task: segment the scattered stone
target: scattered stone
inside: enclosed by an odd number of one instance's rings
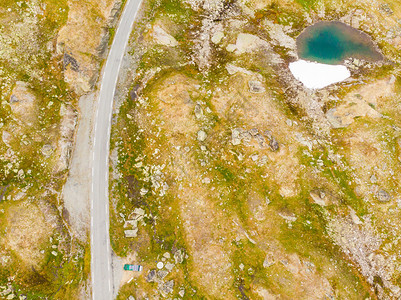
[[[291,222],[295,222],[297,219],[297,217],[292,213],[287,213],[289,214],[283,213],[279,213],[279,217],[280,216],[287,221]]]
[[[241,140],[245,142],[245,144],[249,143],[250,142],[252,138],[251,134],[247,131],[243,131],[240,135]]]
[[[280,263],[285,266],[287,266],[289,262],[288,261],[287,259],[284,259],[280,260]]]
[[[258,129],[257,128],[253,128],[249,130],[249,133],[253,136],[255,137],[258,133]]]
[[[71,69],[76,72],[80,71],[79,70],[79,65],[76,59],[71,55],[67,53],[64,53],[63,60],[64,69],[67,68],[70,64]]]
[[[53,251],[50,253],[54,256],[57,256],[59,254],[55,251]]]
[[[197,136],[197,140],[201,142],[202,142],[206,139],[207,135],[203,130],[199,130],[201,131],[198,131]]]
[[[377,183],[377,179],[375,175],[373,174],[370,178],[370,182],[374,184],[375,183]]]
[[[12,96],[11,94],[10,100],[10,104],[12,104],[20,101],[19,100],[14,94]]]
[[[174,284],[174,280],[170,280],[165,283],[164,284],[161,288],[161,292],[166,295],[172,293],[173,291]]]
[[[235,74],[239,72],[245,74],[258,77],[258,75],[262,77],[260,78],[263,79],[263,77],[259,74],[253,72],[244,68],[240,67],[237,66],[230,63],[227,63],[226,65],[226,69],[229,74],[231,75]]]
[[[144,216],[145,214],[145,213],[144,209],[140,208],[135,208],[134,210],[134,214],[138,216]]]
[[[153,269],[152,271],[151,269],[146,277],[146,281],[149,282],[154,282],[154,281],[156,277],[156,270]]]
[[[164,267],[164,263],[162,262],[158,262],[157,264],[157,268],[160,269],[162,269]]]
[[[124,224],[124,228],[128,228],[126,227],[131,226],[135,229],[136,228],[138,224],[138,220],[126,220]],[[126,217],[122,214],[119,215],[124,219]]]
[[[178,293],[180,297],[184,297],[185,293],[185,290],[183,289],[181,289]]]
[[[211,39],[211,41],[215,44],[219,44],[224,36],[224,33],[222,31],[218,31],[214,33]]]
[[[259,133],[255,135],[256,142],[257,140],[259,144],[259,145],[261,148],[265,148],[267,146],[265,138],[260,134]]]
[[[47,144],[46,144],[42,147],[41,151],[44,156],[48,158],[49,157],[50,157],[53,152],[53,149],[51,145]]]
[[[130,238],[138,237],[137,236],[138,229],[136,227],[135,229],[129,230],[124,230],[125,237]]]
[[[376,231],[369,220],[365,220],[364,225],[356,225],[345,218],[334,217],[330,220],[326,228],[329,235],[333,239],[336,244],[342,248],[343,253],[350,257],[353,262],[358,265],[361,273],[367,280],[367,282],[373,285],[376,278],[379,278],[388,284],[388,288],[392,290],[392,283],[386,280],[394,271],[394,258],[384,251],[378,250],[386,247],[383,241],[384,236],[380,236]]]
[[[127,300],[135,300],[135,299],[132,295],[128,297]]]
[[[245,130],[241,128],[234,128],[232,131],[232,139],[231,141],[233,145],[237,145],[241,144],[241,139],[240,135],[244,132],[245,132]]]
[[[202,178],[202,183],[210,184],[209,183],[211,182],[210,178],[206,177],[203,179]]]
[[[389,80],[388,83],[390,85],[394,84],[396,80],[396,76],[395,75],[391,75]]]
[[[237,49],[235,44],[228,44],[226,48],[227,51],[229,52],[233,52]]]
[[[165,266],[165,267],[168,271],[172,271],[173,267],[174,269],[174,264],[169,262],[167,262]]]
[[[268,268],[269,267],[275,263],[274,257],[271,255],[267,254],[264,260],[263,265],[264,268]]]
[[[252,161],[256,162],[258,160],[259,156],[256,154],[255,154],[251,155],[251,157]]]
[[[171,257],[169,252],[165,252],[163,255],[163,257],[167,258],[165,259],[170,259],[170,257]]]
[[[242,262],[239,266],[239,267],[242,271],[244,268],[244,264]]]
[[[265,130],[267,131],[264,131],[263,135],[269,140],[273,139],[272,138],[272,132],[269,130]]]
[[[384,189],[380,189],[377,194],[377,197],[380,202],[389,202],[391,199],[391,197],[388,192],[387,193]]]
[[[343,125],[342,121],[341,117],[336,114],[337,110],[336,108],[332,108],[327,111],[326,116],[327,119],[333,128],[341,128],[346,127],[350,124],[347,125]]]
[[[165,270],[161,270],[157,271],[157,278],[161,280],[162,280],[167,276],[169,272]]]
[[[149,191],[149,190],[145,188],[141,188],[140,191],[140,195],[142,196],[146,195]]]
[[[274,23],[274,22],[267,19],[264,19],[264,24],[268,29],[269,35],[271,36],[273,44],[279,45],[288,49],[290,49],[289,54],[293,55],[291,56],[296,56],[295,49],[296,51],[296,40],[287,34],[284,26]]]
[[[272,150],[273,151],[277,151],[279,148],[279,144],[277,140],[273,137],[270,140],[269,145]]]
[[[266,164],[268,161],[268,157],[265,155],[263,155],[260,159],[258,163],[258,166],[262,166]]]
[[[200,105],[198,104],[196,104],[194,111],[195,117],[198,119],[202,118],[203,114],[203,111]]]
[[[264,93],[265,91],[265,89],[261,82],[256,80],[250,80],[248,83],[249,89],[251,93]]]
[[[184,252],[181,250],[177,250],[174,254],[174,259],[176,263],[182,263],[184,259]]]
[[[350,213],[351,219],[353,223],[359,225],[364,223],[359,219],[359,218],[356,213],[352,208],[348,208],[350,209]]]
[[[326,196],[324,192],[322,191],[315,190],[310,192],[310,195],[313,201],[317,204],[321,206],[326,206],[327,204],[326,200]]]
[[[394,13],[389,4],[388,3],[385,3],[381,4],[379,8],[380,8],[381,11],[390,16],[391,15]]]

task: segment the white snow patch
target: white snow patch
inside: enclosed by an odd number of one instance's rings
[[[289,68],[294,77],[303,83],[307,88],[312,89],[319,89],[325,87],[334,83],[340,82],[350,77],[352,75],[345,65],[332,65],[324,64],[302,60],[298,60],[289,64]]]

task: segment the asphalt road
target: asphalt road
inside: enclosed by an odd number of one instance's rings
[[[105,65],[103,69],[102,79],[98,102],[98,106],[94,129],[94,143],[92,157],[92,186],[91,209],[91,267],[92,289],[92,298],[95,300],[111,300],[113,296],[110,241],[109,230],[109,210],[108,187],[108,166],[110,135],[111,121],[113,102],[118,76],[122,61],[132,28],[136,14],[140,6],[141,0],[127,0]]]

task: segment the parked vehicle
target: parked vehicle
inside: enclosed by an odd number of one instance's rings
[[[124,270],[129,271],[137,271],[139,272],[143,270],[143,267],[140,265],[129,264],[125,264],[124,266]]]

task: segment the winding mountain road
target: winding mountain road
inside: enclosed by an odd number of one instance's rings
[[[132,28],[136,14],[141,4],[141,0],[127,0],[117,28],[111,48],[103,71],[94,130],[94,140],[92,158],[92,182],[91,205],[91,267],[92,289],[92,299],[97,300],[111,300],[113,296],[112,284],[111,255],[109,229],[109,212],[108,181],[109,171],[108,166],[111,121],[113,102],[118,76],[122,61]]]

